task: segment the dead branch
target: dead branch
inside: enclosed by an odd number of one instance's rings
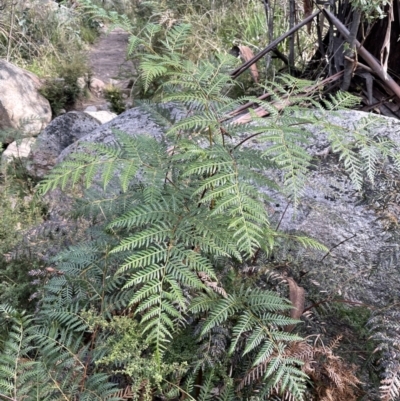
[[[310,86],[306,88],[301,96],[305,95],[313,92],[320,87],[333,82],[339,79],[343,74],[343,70],[322,81]],[[296,96],[290,97],[289,95],[281,98],[279,101],[271,103],[277,110],[281,110],[288,106],[292,103],[292,99],[296,99]],[[249,122],[253,119],[250,113],[246,113],[233,122],[236,124],[244,124]],[[252,111],[259,117],[266,117],[270,113],[262,107],[257,108]],[[237,114],[236,110],[230,113],[229,118],[230,118]],[[239,107],[242,111],[246,105]]]
[[[239,76],[251,66],[259,60],[269,52],[273,50],[277,45],[285,39],[290,36],[302,27],[314,19],[318,15],[322,12],[319,10],[314,13],[295,26],[284,34],[279,37],[272,42],[263,50],[251,59],[233,71],[232,70],[231,76],[234,80]]]
[[[373,55],[362,46],[358,40],[355,40],[355,45],[357,52],[365,61],[368,65],[378,77],[382,80],[382,84],[392,91],[400,100],[400,87],[391,77],[384,69],[381,64],[377,61]],[[345,27],[341,21],[327,9],[323,9],[322,11],[333,25],[335,25],[338,30],[348,42],[350,39],[350,34],[349,30]]]

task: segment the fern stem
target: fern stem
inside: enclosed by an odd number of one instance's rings
[[[190,398],[191,401],[196,401],[196,399],[194,398],[188,393],[179,386],[165,379],[163,379],[164,381],[165,382],[170,385],[176,388],[181,392],[185,394],[186,396]]]
[[[17,400],[16,398],[12,398],[7,396],[3,394],[0,394],[0,397],[5,399],[6,400],[13,401],[17,401]]]
[[[20,356],[22,347],[23,337],[23,325],[21,321],[20,324],[20,328],[19,332],[20,338],[19,336],[18,350],[18,354],[17,352],[18,357],[16,357],[15,361],[15,365],[13,377],[14,388],[13,393],[14,391],[14,399],[17,400],[17,388],[18,368],[18,363],[20,360]]]

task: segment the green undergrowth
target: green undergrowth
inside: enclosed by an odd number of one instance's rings
[[[57,78],[49,78],[45,80],[39,92],[49,101],[52,111],[53,117],[56,117],[62,109],[68,111],[75,103],[79,99],[86,95],[85,89],[80,86],[77,79],[87,77],[88,82],[90,79],[90,71],[85,57],[81,55],[74,55],[74,58],[69,60],[65,60],[63,64],[60,64],[58,71]]]
[[[194,27],[188,40],[185,52],[186,57],[195,60],[200,60],[219,53],[229,53],[233,46],[246,46],[255,54],[259,52],[274,39],[281,35],[289,29],[288,2],[271,1],[267,3],[267,11],[263,2],[255,0],[234,1],[230,0],[201,1],[180,0],[148,1],[108,0],[104,2],[97,0],[84,0],[80,2],[91,17],[104,20],[112,26],[121,26],[133,35],[140,36],[144,27],[149,23],[159,25],[162,29],[161,38],[169,29],[178,24],[189,24]],[[297,41],[295,59],[295,67],[300,70],[304,67],[311,56],[310,47],[315,37],[314,30],[310,35],[304,28],[297,33]],[[279,70],[288,70],[288,66],[279,58],[268,55],[257,63],[261,81],[273,79]],[[282,53],[287,54],[289,45],[288,39],[277,46]],[[243,83],[246,87],[252,87],[253,83],[248,71],[244,74],[248,79],[243,79]]]
[[[28,301],[33,292],[29,271],[39,268],[42,264],[38,255],[30,251],[30,246],[25,237],[30,229],[42,222],[45,211],[44,204],[34,194],[34,189],[35,182],[28,177],[23,167],[16,162],[12,163],[6,172],[0,173],[0,210],[1,214],[0,225],[0,303],[6,303],[18,309],[34,310],[34,304]]]
[[[90,20],[78,10],[71,9],[66,6],[59,6],[55,4],[34,0],[28,3],[15,6],[12,2],[6,4],[1,16],[1,21],[3,32],[0,43],[0,55],[12,62],[35,73],[41,77],[56,76],[59,64],[83,52],[86,48],[86,38],[91,43],[98,34],[98,26],[95,21]],[[7,36],[6,32],[12,35]]]
[[[126,107],[121,89],[117,87],[110,85],[108,85],[104,90],[104,96],[107,101],[111,104],[111,110],[117,114],[120,114],[126,110]]]

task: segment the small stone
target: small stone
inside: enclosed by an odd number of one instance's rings
[[[85,112],[97,112],[97,107],[92,105],[87,107],[86,107],[84,111]]]
[[[96,95],[97,97],[101,96],[105,87],[105,85],[103,81],[97,78],[92,78],[90,82],[90,88],[89,86],[90,91]]]
[[[2,154],[1,157],[1,163],[3,167],[7,162],[11,162],[14,158],[19,159],[28,158],[31,153],[34,144],[36,140],[35,138],[22,138],[24,139],[12,142]]]
[[[104,111],[93,111],[95,112],[85,110],[85,113],[88,114],[93,117],[102,124],[104,124],[112,120],[117,117],[117,114],[113,113],[112,112],[103,110]]]
[[[87,80],[86,82],[85,77],[79,77],[77,80],[77,84],[81,91],[84,91],[82,90],[86,89],[87,85]]]

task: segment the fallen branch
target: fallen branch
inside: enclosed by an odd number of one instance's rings
[[[314,13],[295,26],[284,34],[279,37],[272,42],[263,50],[251,59],[236,69],[231,73],[231,78],[235,79],[239,76],[251,66],[259,60],[269,52],[273,50],[278,44],[298,30],[305,25],[312,21],[315,17],[321,13],[321,10],[319,10]]]
[[[341,71],[317,83],[306,88],[305,89],[302,95],[303,96],[306,94],[314,92],[318,88],[327,84],[335,81],[343,75],[343,71]],[[279,101],[270,103],[279,111],[288,106],[292,103],[292,99],[296,99],[296,96],[290,97],[288,94],[286,97],[282,97]],[[242,106],[230,113],[228,117],[221,121],[228,120],[236,115],[240,112],[250,107],[256,103],[252,102]],[[236,124],[244,124],[249,122],[252,120],[252,116],[250,113],[246,113],[233,122]],[[259,117],[266,117],[270,113],[262,107],[257,108],[252,111]],[[265,94],[258,98],[259,100],[263,100],[271,94]]]
[[[373,73],[373,70],[369,67],[362,63],[357,60],[357,64],[356,67],[359,68],[366,70],[368,72]],[[345,59],[349,61],[354,62],[354,60],[346,56],[345,55]]]
[[[383,68],[381,64],[377,61],[373,55],[364,48],[358,40],[355,40],[355,45],[357,52],[365,61],[368,65],[378,77],[382,80],[382,84],[388,88],[400,99],[400,87]],[[322,11],[330,21],[338,30],[344,37],[348,42],[350,39],[350,33],[349,31],[338,18],[336,18],[328,9],[323,9]]]

